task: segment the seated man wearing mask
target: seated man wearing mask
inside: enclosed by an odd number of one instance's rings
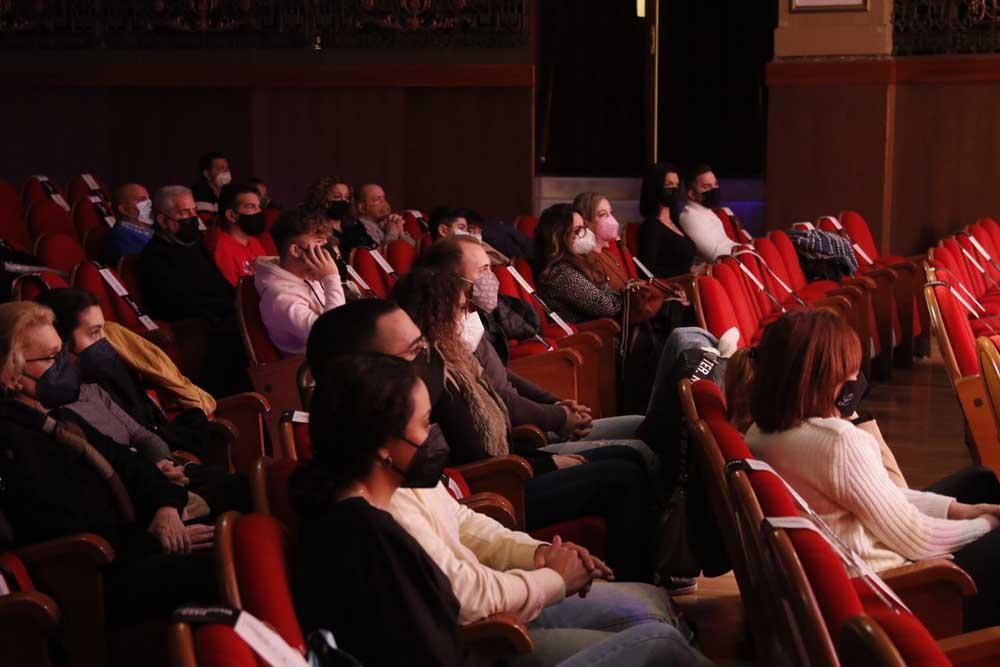
[[[103,262],[115,267],[123,256],[141,253],[153,235],[152,202],[145,187],[134,183],[128,183],[116,189],[113,196],[113,208],[117,221],[104,240]]]
[[[358,216],[357,221],[344,227],[341,242],[341,250],[346,258],[354,247],[364,247],[371,248],[383,245],[393,240],[404,240],[414,246],[415,240],[405,231],[402,216],[393,212],[381,185],[369,183],[359,186],[356,191],[356,208]]]
[[[709,262],[715,261],[718,257],[730,254],[736,245],[727,235],[722,222],[713,210],[721,205],[721,192],[717,179],[710,166],[703,164],[695,167],[685,179],[687,201],[679,217],[679,224],[684,233],[694,242],[700,257]]]
[[[345,293],[337,263],[326,247],[328,239],[322,228],[324,221],[320,215],[296,211],[283,214],[272,228],[271,234],[280,254],[278,258],[262,257],[257,260],[255,285],[260,296],[260,308],[261,316],[271,340],[282,353],[290,355],[305,353],[307,339],[313,324],[320,315],[345,303]]]
[[[211,152],[202,156],[199,160],[199,170],[203,180],[191,187],[196,203],[196,211],[214,213],[218,211],[219,198],[222,188],[229,184],[232,180],[228,159],[224,154],[217,152]]]
[[[467,236],[478,240],[489,257],[491,265],[500,266],[510,264],[510,259],[483,240],[483,221],[472,209],[452,209],[444,207],[437,207],[431,214],[430,226],[432,236],[435,241],[448,237],[459,236]]]
[[[219,202],[219,216],[216,223],[218,228],[214,252],[214,261],[227,281],[235,287],[243,276],[254,275],[256,259],[267,254],[256,237],[265,231],[265,218],[260,203],[260,195],[255,187],[239,184],[229,184],[221,190]]]

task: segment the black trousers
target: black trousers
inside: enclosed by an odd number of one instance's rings
[[[597,515],[604,519],[607,530],[606,557],[618,581],[647,581],[651,578],[650,544],[653,520],[652,501],[648,476],[641,463],[633,459],[634,453],[630,448],[607,446],[598,451],[582,453],[590,460],[585,464],[549,472],[525,482],[526,521],[528,531],[588,515]]]
[[[1000,555],[1000,530],[994,530],[962,548],[954,554],[956,564],[968,572],[976,584],[979,592],[963,601],[963,625],[966,632],[1000,624],[1000,569],[996,566]],[[954,497],[957,501],[970,504],[986,503],[1000,504],[1000,483],[992,470],[981,466],[972,466],[961,470],[931,485],[925,490]]]

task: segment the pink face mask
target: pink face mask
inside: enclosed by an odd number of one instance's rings
[[[596,237],[600,240],[606,242],[612,242],[620,239],[620,227],[618,222],[613,215],[609,215],[598,219],[594,226],[594,232]]]

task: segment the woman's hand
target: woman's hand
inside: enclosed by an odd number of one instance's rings
[[[184,467],[169,459],[163,459],[155,464],[156,466],[170,482],[186,487],[189,483],[189,479],[185,475]]]
[[[991,522],[991,526],[995,527],[1000,524],[1000,505],[984,503],[978,504],[967,504],[956,501],[951,503],[948,509],[948,518],[951,519],[961,520],[974,519],[982,516]]]
[[[587,462],[587,459],[579,455],[559,455],[557,454],[552,456],[553,461],[557,469],[561,469],[573,467]]]
[[[189,553],[191,549],[191,539],[187,529],[182,522],[178,511],[171,507],[162,507],[155,513],[147,531],[159,541],[165,553],[171,554],[182,553]]]

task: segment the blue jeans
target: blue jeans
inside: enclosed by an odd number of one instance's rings
[[[625,415],[621,416],[597,419],[592,422],[592,430],[588,435],[578,440],[553,442],[559,437],[549,433],[551,443],[540,450],[554,454],[580,454],[596,448],[610,445],[625,446],[635,450],[643,460],[645,469],[653,475],[657,474],[659,463],[657,456],[644,442],[636,437],[636,430],[645,417],[641,415]]]
[[[676,387],[666,387],[665,384],[669,384],[671,372],[680,354],[686,350],[705,346],[715,348],[718,344],[718,339],[708,331],[699,327],[678,327],[671,332],[664,346],[656,373],[655,380],[647,410],[647,415],[658,407],[675,399]]]
[[[545,609],[537,619],[527,626],[535,646],[533,653],[517,660],[518,665],[548,666],[619,665],[694,665],[709,664],[685,639],[671,623],[674,618],[666,592],[659,588],[647,584],[595,582],[587,598],[573,596]]]

